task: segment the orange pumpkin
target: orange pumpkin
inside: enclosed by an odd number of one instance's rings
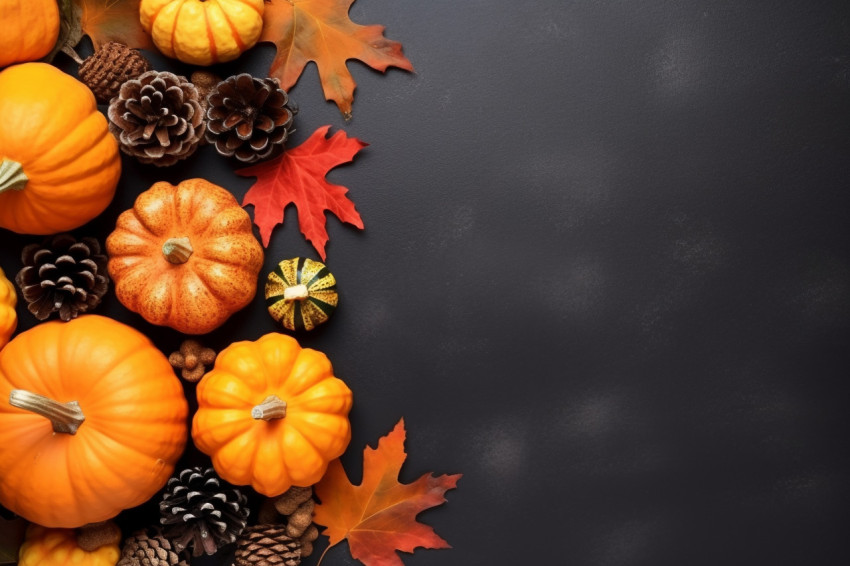
[[[14,286],[10,280],[6,278],[5,274],[0,267],[0,349],[6,345],[17,326],[17,316],[15,308],[17,301],[17,295]]]
[[[263,251],[253,232],[251,218],[228,191],[203,179],[191,179],[174,186],[165,182],[156,183],[136,199],[134,207],[118,216],[115,230],[107,237],[108,270],[115,284],[116,295],[122,304],[154,324],[168,326],[186,334],[204,334],[220,326],[230,315],[246,306],[255,296],[258,275],[263,263]]]
[[[80,547],[77,541],[77,533],[72,529],[49,529],[39,525],[32,524],[28,527],[25,541],[19,550],[19,559],[18,566],[115,566],[121,555],[119,544],[106,544],[94,550],[86,550]]]
[[[117,141],[109,132],[106,118],[98,111],[94,96],[85,85],[51,65],[43,63],[23,63],[0,71],[0,227],[27,234],[52,234],[79,227],[101,213],[113,199],[121,170]]]
[[[142,27],[150,34],[156,47],[165,55],[194,65],[209,65],[233,60],[257,43],[263,28],[264,0],[141,0],[139,8]]]
[[[95,315],[85,315],[68,322],[54,321],[41,324],[18,335],[0,353],[0,504],[30,521],[49,527],[71,528],[112,518],[122,510],[146,502],[166,483],[185,445],[188,408],[181,385],[165,356],[140,332],[115,320]]]
[[[215,469],[222,478],[236,485],[249,485],[268,497],[279,495],[293,485],[309,486],[319,481],[326,471],[328,463],[342,454],[349,443],[351,434],[348,414],[352,405],[352,393],[343,381],[334,376],[330,360],[320,351],[301,348],[295,339],[284,334],[270,333],[253,342],[244,341],[231,344],[218,355],[214,369],[204,376],[197,386],[198,409],[193,418],[192,436],[196,446],[211,457]]]
[[[58,39],[60,24],[59,8],[56,0],[3,0],[0,4],[0,22],[3,22],[3,31],[0,35],[0,68],[15,63],[37,60],[49,54]]]

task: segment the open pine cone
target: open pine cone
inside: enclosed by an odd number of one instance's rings
[[[97,306],[108,289],[107,256],[101,252],[101,245],[96,239],[88,237],[78,240],[69,234],[60,234],[48,238],[40,244],[28,244],[22,251],[23,268],[17,273],[15,278],[30,311],[38,320],[45,320],[57,311],[62,321],[68,321]]]
[[[184,77],[168,72],[161,72],[153,70],[123,83],[117,96],[111,100],[108,110],[109,129],[118,139],[122,151],[137,158],[140,162],[160,166],[170,166],[194,153],[205,131],[204,119],[197,88]]]
[[[278,80],[273,78],[259,79],[244,73],[229,78],[219,83],[209,94],[208,100],[206,140],[215,145],[216,151],[225,156],[234,157],[243,162],[250,163],[269,157],[276,149],[281,148],[290,135],[295,111],[288,103],[288,94],[280,88]]]

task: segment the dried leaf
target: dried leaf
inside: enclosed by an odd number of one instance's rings
[[[103,44],[112,41],[120,42],[131,48],[146,49],[154,49],[151,37],[143,29],[140,22],[139,11],[140,0],[73,0],[78,9],[79,22],[83,33],[91,38],[95,50]],[[77,45],[68,43],[70,47]]]
[[[242,205],[254,205],[254,223],[259,227],[263,245],[268,248],[272,230],[278,224],[283,223],[285,207],[294,203],[298,212],[298,221],[302,233],[318,252],[322,259],[326,257],[325,248],[328,238],[325,222],[325,210],[330,211],[341,220],[362,229],[363,222],[352,201],[346,195],[348,188],[326,182],[325,175],[334,167],[351,161],[356,153],[367,144],[340,131],[326,138],[330,125],[318,129],[301,145],[287,150],[277,158],[235,171],[238,175],[258,177],[245,196]]]
[[[297,81],[309,61],[316,63],[326,100],[334,100],[346,119],[350,119],[355,83],[345,64],[348,59],[357,59],[382,72],[391,66],[413,71],[412,63],[402,54],[402,44],[383,37],[384,27],[380,25],[361,26],[349,20],[348,12],[354,0],[273,0],[265,5],[264,26],[260,41],[274,43],[277,47],[277,54],[271,65],[270,76],[278,78],[284,90],[289,90]]]
[[[405,429],[402,419],[389,434],[379,440],[377,450],[367,447],[364,451],[364,467],[362,483],[357,487],[351,484],[339,460],[331,463],[325,476],[313,489],[322,502],[315,509],[314,522],[327,527],[322,533],[328,535],[331,547],[347,538],[352,556],[367,566],[403,566],[396,551],[413,552],[415,548],[449,548],[448,543],[436,534],[431,527],[416,521],[416,516],[424,510],[445,503],[445,491],[455,488],[462,474],[435,476],[429,472],[410,484],[398,483],[398,473],[407,456],[404,451]]]

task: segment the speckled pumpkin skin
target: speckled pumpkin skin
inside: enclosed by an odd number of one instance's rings
[[[122,304],[154,324],[167,326],[186,334],[204,334],[220,326],[232,314],[250,303],[256,292],[258,275],[263,263],[263,250],[253,233],[251,218],[227,190],[203,179],[189,179],[176,186],[161,181],[139,195],[132,208],[118,216],[115,229],[106,240],[109,273],[115,284],[116,295]],[[194,251],[184,264],[169,263],[161,249],[168,239],[188,237]]]
[[[85,551],[78,546],[74,529],[49,529],[32,523],[27,530],[26,539],[19,551],[19,566],[114,566],[118,561],[121,554],[119,546],[115,544],[105,545],[92,552]]]

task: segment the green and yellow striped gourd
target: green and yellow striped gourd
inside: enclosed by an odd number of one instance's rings
[[[336,289],[336,279],[323,263],[306,258],[297,257],[280,262],[275,270],[269,273],[265,287],[266,304],[271,316],[289,330],[311,330],[318,325],[327,321],[338,305],[338,295]]]

